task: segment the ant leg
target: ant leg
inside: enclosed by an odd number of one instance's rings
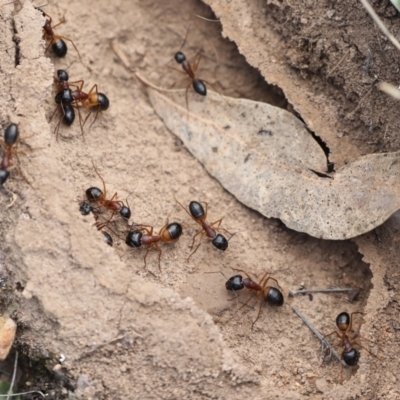
[[[131,228],[132,230],[132,227],[135,227],[134,231],[135,230],[140,231],[144,231],[150,236],[152,236],[153,232],[153,227],[148,225],[140,224],[138,224],[132,223]],[[151,229],[146,229],[149,228]]]
[[[155,243],[154,242],[154,247],[159,251],[158,262],[159,270],[161,273],[161,265],[160,267],[161,261],[162,249]]]
[[[80,61],[84,66],[86,64],[84,64],[79,51],[74,43],[71,39],[64,36],[55,35],[54,38],[63,39],[68,41],[71,42],[71,43],[75,49],[79,57]]]
[[[178,52],[181,51],[184,46],[186,42],[189,31],[191,27],[192,21],[189,25],[187,30],[185,36],[184,40],[179,50],[178,51]]]
[[[142,268],[147,268],[147,264],[146,259],[148,255],[151,248],[151,246],[149,246],[144,257],[144,267]]]
[[[193,59],[193,63],[192,61],[191,66],[193,73],[196,73],[197,70],[202,56],[201,53],[202,50],[199,50]]]
[[[98,176],[102,182],[103,186],[103,195],[101,196],[101,200],[106,199],[106,187],[105,183],[103,179],[99,173],[92,159],[92,164],[95,171]]]
[[[193,237],[191,248],[192,249],[193,249],[195,241],[196,236],[200,234],[202,234],[203,237],[204,235],[205,234],[203,230],[201,230],[197,232]],[[200,243],[202,238],[202,236],[200,239]]]
[[[357,341],[354,341],[353,344],[355,344],[366,351],[371,355],[379,359],[379,357],[374,354],[368,349],[362,345]]]
[[[100,112],[101,108],[99,104],[97,107],[97,109],[93,122],[90,124],[89,129],[90,130],[92,126],[96,121]]]
[[[269,274],[271,273],[268,272],[267,271],[259,282],[258,284],[264,289],[266,286],[266,284],[269,278]]]
[[[196,223],[199,223],[190,213],[176,198],[174,195],[175,200],[185,211]]]
[[[362,315],[365,313],[361,312],[358,311],[356,312],[351,313],[350,318],[350,323],[348,329],[347,328],[346,333],[351,331],[352,327],[353,317],[354,314],[362,314]]]
[[[202,237],[203,237],[205,233],[201,231],[199,231],[194,237],[193,240],[193,244],[194,242],[195,236],[196,236],[200,233],[201,233],[201,237],[200,238],[199,243],[193,252],[188,256],[187,261],[189,261],[189,260],[193,254],[197,251],[200,246],[202,242],[201,243]],[[192,247],[193,249],[193,245],[192,243]]]
[[[82,117],[80,111],[79,105],[74,105],[72,106],[78,110],[78,114],[80,126],[81,132],[82,135],[84,140],[85,140],[83,127],[82,121]]]
[[[186,89],[185,94],[186,105],[188,113],[189,116],[188,100],[188,91],[190,87],[192,84],[192,82],[190,82]]]
[[[245,303],[243,304],[242,305],[237,311],[239,311],[251,301],[257,294],[258,293],[253,293]],[[237,297],[239,297],[238,295]]]
[[[264,303],[264,301],[260,301],[259,311],[256,319],[253,321],[251,329],[253,330],[254,324],[256,323],[260,316]]]
[[[100,230],[107,226],[111,221],[115,213],[115,211],[112,211],[111,216],[106,222],[104,222],[100,223],[96,221],[94,225],[99,230]]]
[[[253,280],[248,273],[247,274],[244,270],[240,269],[232,268],[232,270],[244,273],[248,279],[250,279],[252,282]]]
[[[55,109],[49,120],[50,121],[51,121],[58,109],[61,107],[60,104],[58,104]]]
[[[337,331],[335,331],[331,332],[331,333],[324,336],[321,340],[322,341],[328,337],[334,334],[336,334],[340,339],[341,337],[338,333]]]
[[[269,279],[270,280],[271,280],[275,282],[278,288],[282,291],[283,291],[283,290],[279,284],[277,280],[271,277],[267,277],[269,278],[264,282],[265,284],[265,286]]]
[[[53,29],[66,22],[65,15],[65,13],[59,23],[55,24],[57,25],[52,26],[52,30]],[[52,20],[51,17],[46,14],[46,17],[47,15],[50,19],[50,21],[49,21],[51,25]]]

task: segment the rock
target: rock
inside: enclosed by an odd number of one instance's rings
[[[10,318],[0,317],[0,360],[5,360],[9,353],[12,345],[14,341],[17,327],[15,321]]]

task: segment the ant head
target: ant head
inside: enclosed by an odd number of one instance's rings
[[[191,201],[189,205],[189,209],[190,213],[194,219],[201,219],[203,216],[204,218],[205,212],[203,207],[199,202],[195,201]]]
[[[241,275],[236,275],[232,277],[228,279],[228,280],[225,284],[226,289],[232,291],[236,291],[241,290],[244,288],[243,279]]]
[[[172,223],[167,226],[167,230],[172,240],[176,240],[181,236],[182,232],[182,226],[178,223]]]
[[[217,236],[212,240],[212,244],[218,249],[224,251],[228,248],[228,240],[221,234],[217,234]]]
[[[141,245],[142,232],[138,231],[132,231],[127,234],[125,241],[126,244],[131,247],[140,247]]]
[[[18,127],[16,124],[11,124],[5,129],[4,140],[5,144],[10,145],[15,144],[19,136],[19,132]]]
[[[174,57],[175,61],[180,64],[182,64],[186,59],[185,55],[180,51],[178,52],[174,55]]]
[[[95,187],[91,187],[87,189],[85,193],[88,200],[96,200],[100,199],[103,195],[103,193],[99,188]]]
[[[348,328],[350,324],[350,317],[348,313],[347,312],[343,312],[339,314],[336,319],[336,325],[339,330],[345,332]]]
[[[78,205],[80,206],[79,209],[80,213],[84,216],[88,215],[91,212],[93,212],[93,207],[89,204],[85,202],[82,202]]]
[[[130,208],[126,206],[122,206],[119,212],[122,217],[128,220],[131,216],[131,212]]]
[[[57,71],[57,76],[59,81],[62,81],[67,82],[69,80],[69,76],[66,70],[60,70],[62,69],[58,70]]]

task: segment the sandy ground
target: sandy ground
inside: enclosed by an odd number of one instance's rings
[[[194,13],[213,18],[212,11],[200,3],[179,1],[148,2],[135,0],[110,2],[78,1],[50,3],[44,10],[57,22],[65,12],[67,22],[57,28],[57,33],[73,39],[86,65],[82,65],[71,45],[65,59],[57,59],[50,53],[44,55],[41,35],[44,18],[28,3],[22,8],[12,5],[1,7],[2,58],[0,87],[5,101],[0,104],[0,116],[3,128],[11,121],[19,124],[22,140],[33,149],[20,154],[20,166],[30,185],[15,171],[1,194],[0,245],[3,275],[20,289],[2,308],[12,312],[19,324],[18,347],[34,358],[46,356],[48,367],[56,369],[58,386],[77,387],[76,398],[115,399],[247,398],[262,399],[349,399],[358,396],[367,399],[397,399],[399,395],[396,383],[400,379],[398,329],[398,224],[395,218],[376,231],[352,241],[322,241],[287,229],[280,221],[267,219],[240,204],[216,182],[165,127],[152,110],[143,87],[122,65],[109,46],[116,39],[135,67],[160,86],[186,86],[179,73],[171,69],[173,54],[181,47]],[[279,25],[280,9],[276,1],[245,6],[239,0],[226,3],[209,1],[223,25],[223,34],[239,45],[222,38],[220,24],[194,20],[183,50],[191,58],[202,48],[203,54],[198,74],[224,95],[265,101],[297,112],[310,128],[331,148],[331,159],[340,165],[363,154],[380,150],[362,142],[364,105],[346,97],[346,87],[340,89],[322,76],[311,76],[288,63],[287,53],[291,43],[269,19]],[[117,192],[121,200],[129,196],[133,220],[160,228],[167,219],[183,223],[184,234],[177,244],[163,247],[160,272],[156,252],[151,252],[143,269],[143,250],[129,250],[116,236],[114,249],[107,246],[93,226],[94,218],[80,216],[78,203],[87,187],[102,185],[92,166],[94,162],[105,181],[109,195]],[[97,83],[100,91],[107,94],[111,104],[82,138],[77,120],[71,128],[62,125],[58,142],[53,132],[58,119],[48,122],[55,107],[53,77],[56,69],[67,67],[71,80],[85,79],[85,89]],[[321,366],[320,342],[295,315],[290,306],[297,306],[323,334],[331,333],[338,312],[364,311],[366,315],[356,321],[379,359],[362,351],[358,369],[344,371],[336,361]],[[239,305],[224,288],[225,279],[233,274],[232,268],[241,268],[259,278],[269,270],[284,289],[285,304],[281,309],[266,306],[258,323],[250,330],[259,305],[238,311]],[[223,224],[228,230],[242,232],[233,238],[226,253],[220,254],[206,241],[187,262],[196,225],[175,202],[174,196],[186,206],[191,200],[208,201],[210,221],[223,217]],[[306,287],[353,286],[362,289],[355,303],[342,294],[289,298],[286,293],[304,283]],[[360,109],[361,117],[345,132],[340,111],[344,105]],[[287,10],[284,15],[302,20],[296,13],[308,11],[306,2],[299,9]],[[11,191],[18,195],[17,202],[7,209]],[[384,150],[397,150],[396,142],[385,142]],[[67,357],[62,367],[57,364],[60,353]],[[320,14],[327,12],[320,4]]]

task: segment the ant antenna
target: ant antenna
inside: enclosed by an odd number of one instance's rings
[[[39,9],[45,7],[49,5],[49,2],[46,3],[46,4],[38,6],[35,6],[36,9]]]
[[[187,29],[184,40],[181,46],[178,51],[179,52],[181,51],[185,44],[187,39],[190,28],[191,28],[192,23],[191,21]]]

